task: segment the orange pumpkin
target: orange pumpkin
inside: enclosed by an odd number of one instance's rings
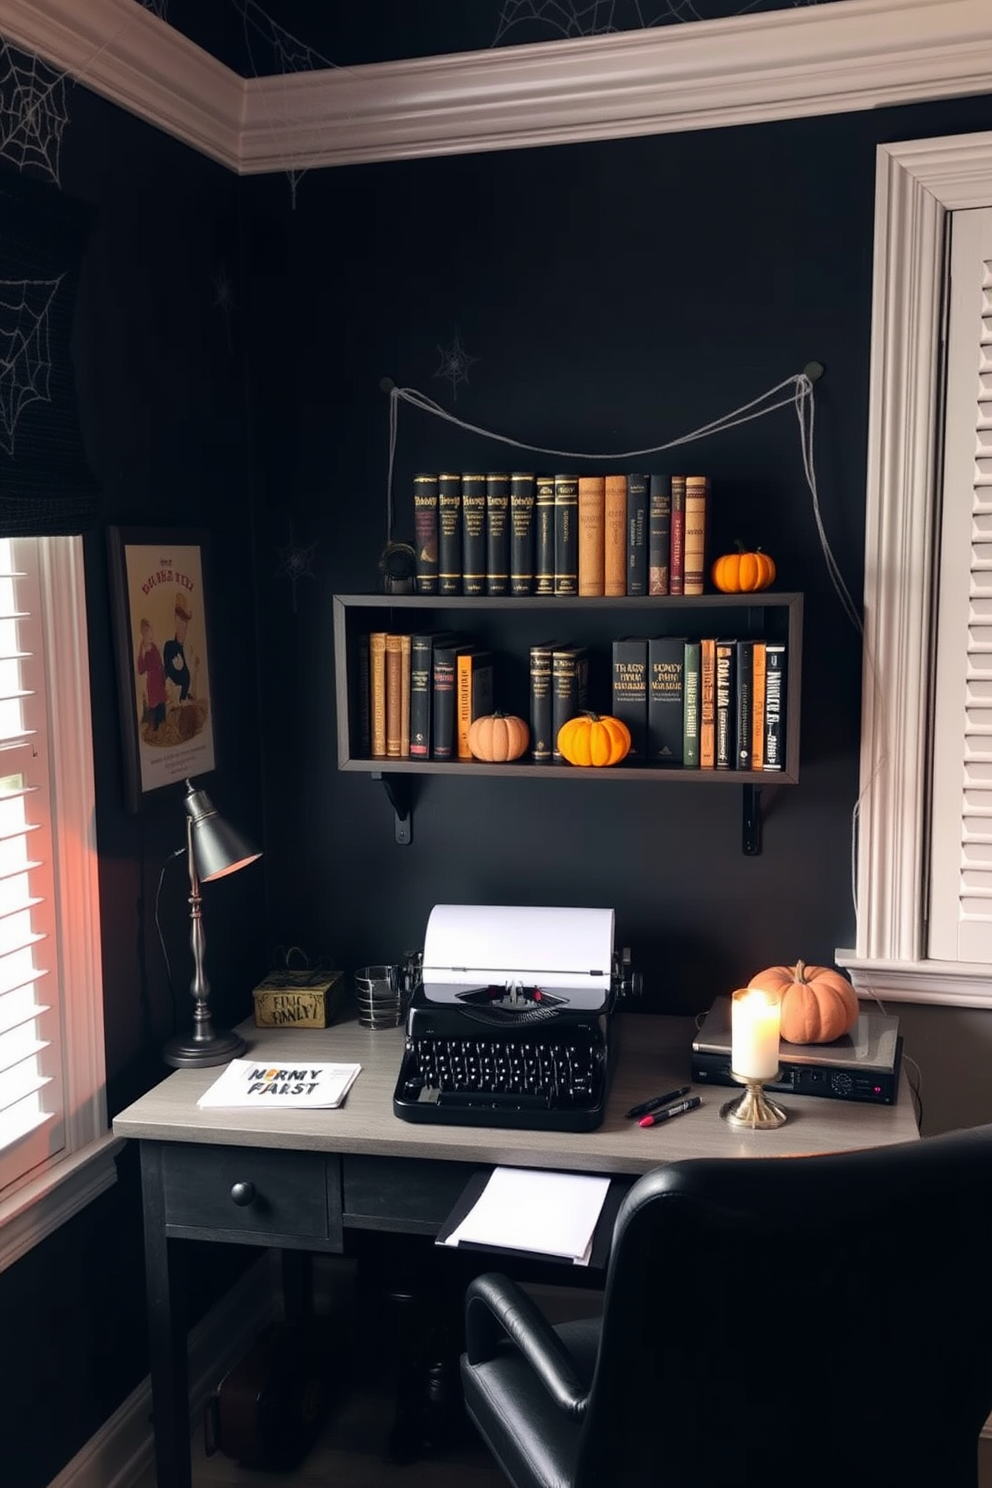
[[[497,712],[491,715],[483,715],[473,720],[468,732],[468,745],[473,757],[486,762],[505,762],[519,758],[527,749],[530,738],[529,726],[522,718]]]
[[[768,587],[776,578],[776,567],[774,561],[759,549],[747,550],[739,541],[736,552],[722,555],[714,560],[711,570],[711,578],[714,585],[720,592],[735,593],[759,591]]]
[[[819,966],[807,966],[800,960],[793,966],[772,966],[752,977],[749,986],[779,995],[781,1003],[781,1036],[786,1042],[802,1044],[830,1043],[847,1033],[858,1019],[858,1002],[853,987],[840,972]]]
[[[631,732],[623,721],[610,715],[601,715],[585,710],[562,725],[557,737],[557,749],[570,764],[581,766],[607,766],[617,763],[627,755],[631,746]]]

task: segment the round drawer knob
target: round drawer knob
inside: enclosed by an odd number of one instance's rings
[[[230,1196],[233,1202],[240,1207],[245,1207],[252,1203],[255,1197],[255,1186],[250,1182],[237,1182],[232,1187]]]

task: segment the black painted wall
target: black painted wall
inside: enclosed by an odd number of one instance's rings
[[[212,685],[218,734],[218,770],[205,782],[219,808],[253,835],[262,835],[250,473],[240,320],[217,303],[218,285],[240,273],[239,183],[226,172],[81,89],[71,90],[61,158],[61,191],[90,225],[79,271],[72,353],[86,461],[100,488],[100,522],[85,538],[97,792],[109,1106],[112,1114],[166,1074],[158,1049],[190,1017],[187,883],[182,858],[165,865],[184,840],[184,817],[177,796],[158,792],[137,816],[125,810],[106,558],[106,524],[207,529],[213,544]],[[124,1149],[117,1184],[0,1276],[0,1311],[8,1337],[18,1338],[17,1365],[6,1369],[0,1409],[2,1480],[15,1488],[44,1488],[147,1375],[140,1195],[135,1151]],[[204,896],[208,970],[215,988],[218,1019],[245,1015],[244,988],[252,986],[270,959],[264,928],[264,874],[252,868]],[[191,1266],[190,1314],[193,1321],[253,1256],[248,1250],[204,1247]],[[154,907],[161,874],[160,912],[175,988],[171,990],[154,925]],[[56,184],[40,180],[38,190],[57,193]]]
[[[777,557],[780,587],[806,593],[801,785],[766,789],[763,855],[741,855],[741,794],[736,788],[429,777],[417,783],[412,846],[395,847],[387,797],[369,777],[335,773],[330,593],[373,589],[385,531],[389,407],[380,378],[420,389],[470,424],[563,452],[623,452],[668,442],[742,406],[817,358],[827,369],[816,389],[815,450],[820,506],[833,553],[856,603],[861,600],[875,143],[990,125],[988,99],[699,133],[344,169],[306,176],[278,237],[282,274],[253,281],[251,382],[260,495],[260,555],[288,539],[314,546],[314,578],[298,581],[295,613],[283,594],[264,630],[263,673],[295,704],[290,715],[267,710],[266,786],[303,777],[305,793],[282,792],[283,819],[269,818],[270,842],[286,867],[270,881],[276,938],[329,951],[346,967],[393,958],[418,945],[432,904],[446,900],[614,905],[618,936],[644,971],[646,1008],[697,1011],[765,965],[802,958],[829,964],[837,946],[852,944],[851,819],[858,788],[860,637],[845,618],[820,547],[792,407],[637,464],[707,470],[713,478],[713,551],[742,537]],[[522,455],[401,404],[395,468],[398,535],[412,535],[412,473],[418,469],[502,469]],[[246,182],[248,235],[274,234],[286,185],[271,180]],[[444,353],[456,338],[471,360],[459,382],[442,376]],[[560,456],[525,453],[522,468],[561,468]]]
[[[203,525],[213,541],[220,766],[209,786],[219,807],[264,842],[265,858],[207,900],[208,961],[222,1018],[247,1015],[251,988],[279,946],[295,945],[350,969],[418,946],[431,905],[446,900],[613,905],[655,1011],[701,1008],[764,964],[797,957],[825,961],[853,937],[849,823],[857,791],[860,648],[826,576],[790,409],[689,447],[679,459],[713,475],[715,544],[742,536],[775,552],[783,586],[807,593],[802,783],[768,791],[762,856],[740,855],[740,795],[732,788],[426,778],[418,785],[412,846],[395,847],[387,798],[371,779],[336,772],[330,596],[373,587],[384,538],[389,406],[379,379],[419,388],[470,422],[540,445],[578,452],[633,450],[673,439],[749,401],[816,358],[828,369],[816,392],[816,464],[825,528],[852,595],[861,595],[875,143],[992,128],[992,98],[692,135],[313,172],[301,181],[295,212],[285,177],[238,180],[79,89],[63,149],[63,189],[90,204],[96,217],[83,264],[74,349],[84,443],[102,490],[102,523]],[[19,1342],[19,1366],[0,1404],[0,1453],[11,1483],[43,1488],[146,1374],[138,1186],[133,1153],[124,1153],[119,1185],[0,1278],[0,1309]],[[188,1008],[184,885],[166,868],[161,899],[176,987],[170,991],[151,918],[159,877],[182,832],[173,802],[152,802],[135,818],[123,806],[103,527],[87,539],[111,1110],[161,1078],[158,1048]],[[992,1118],[982,1070],[992,1041],[989,1015],[906,1009],[907,1050],[925,1073],[931,1128]],[[397,528],[411,531],[410,480],[416,467],[511,464],[504,448],[401,408],[396,456]],[[205,1246],[194,1258],[194,1318],[252,1254]],[[437,372],[455,335],[473,360],[457,387]]]

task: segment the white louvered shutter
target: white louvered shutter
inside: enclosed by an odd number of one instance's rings
[[[60,987],[52,863],[51,791],[49,777],[49,719],[40,594],[32,541],[0,539],[0,1195],[60,1151],[65,1144]],[[26,571],[16,571],[15,564],[27,558]]]
[[[929,956],[936,960],[992,964],[992,209],[954,212],[952,222],[946,401],[939,566],[939,596],[935,664],[929,937]]]

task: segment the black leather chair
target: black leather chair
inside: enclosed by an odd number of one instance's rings
[[[617,1216],[600,1317],[552,1327],[530,1297],[504,1275],[487,1272],[468,1287],[462,1376],[467,1410],[513,1488],[792,1488],[976,1488],[978,1435],[992,1408],[992,1125],[886,1148],[811,1157],[685,1160],[652,1170],[632,1185]]]

